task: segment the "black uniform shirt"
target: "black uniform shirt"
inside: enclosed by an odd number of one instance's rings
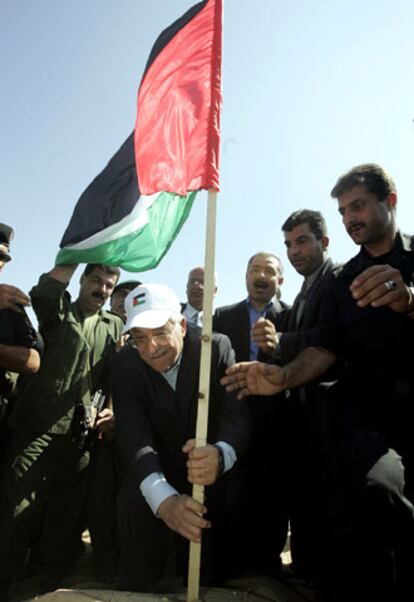
[[[0,309],[0,343],[5,345],[26,347],[35,349],[41,353],[43,348],[43,345],[40,337],[33,327],[26,313],[22,309],[22,313],[17,312],[10,309]],[[10,392],[11,383],[6,376],[6,371],[0,367],[0,395],[7,396]]]
[[[358,459],[361,471],[367,469],[389,447],[394,447],[403,452],[407,438],[406,425],[411,424],[414,417],[412,398],[414,378],[413,360],[414,320],[387,307],[375,308],[371,307],[359,308],[349,289],[353,280],[367,268],[376,264],[388,264],[400,270],[403,280],[411,287],[414,277],[414,237],[398,234],[394,247],[390,252],[379,257],[370,257],[362,247],[358,255],[332,274],[324,290],[319,325],[308,333],[307,342],[309,346],[320,346],[330,351],[343,361],[344,369],[334,393],[334,400],[340,431],[341,444],[353,460]]]
[[[400,270],[405,283],[412,287],[414,278],[414,252],[411,247],[413,238],[398,233],[393,251],[379,257],[370,257],[362,247],[358,255],[332,274],[324,291],[320,319],[320,326],[309,332],[308,345],[323,347],[345,361],[347,372],[351,373],[353,378],[375,380],[379,378],[391,378],[395,380],[410,380],[413,373],[412,350],[414,338],[414,321],[404,314],[399,314],[388,307],[376,308],[371,307],[359,308],[349,289],[354,279],[366,269],[374,264],[388,264]]]

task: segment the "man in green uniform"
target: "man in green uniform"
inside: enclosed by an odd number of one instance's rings
[[[0,582],[2,591],[6,592],[22,563],[30,538],[41,522],[40,549],[43,570],[42,589],[46,591],[57,585],[75,551],[77,528],[86,493],[86,479],[89,460],[88,432],[95,422],[93,395],[102,385],[105,359],[113,350],[124,326],[120,317],[101,309],[113,291],[119,276],[119,270],[98,264],[88,264],[81,278],[78,299],[73,303],[66,289],[77,265],[58,266],[42,276],[30,293],[33,307],[39,322],[39,327],[45,341],[45,353],[40,371],[28,381],[19,394],[16,405],[9,422],[12,432],[11,449],[3,476],[0,523]],[[106,418],[105,409],[99,422],[112,419],[111,411]]]

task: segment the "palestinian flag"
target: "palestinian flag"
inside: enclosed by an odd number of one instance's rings
[[[219,190],[219,147],[220,133],[222,0],[205,0],[192,7],[179,19],[160,34],[151,51],[138,93],[138,105],[135,129],[103,170],[86,189],[79,199],[61,242],[56,264],[82,263],[101,263],[118,266],[129,271],[143,271],[156,267],[171,245],[187,218],[198,190],[212,188]]]

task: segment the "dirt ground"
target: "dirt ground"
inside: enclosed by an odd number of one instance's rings
[[[10,602],[20,602],[24,600],[37,600],[41,602],[139,602],[143,601],[178,602],[186,602],[186,591],[182,591],[171,595],[147,594],[112,590],[110,585],[95,580],[93,573],[91,559],[91,550],[89,536],[85,531],[83,538],[85,546],[85,551],[72,568],[69,576],[63,581],[63,588],[36,598],[35,594],[38,582],[36,576],[21,580],[11,593]],[[282,556],[284,565],[286,569],[280,579],[275,579],[253,576],[228,582],[228,588],[224,589],[207,588],[201,591],[201,601],[206,602],[242,602],[314,602],[314,591],[305,585],[301,580],[295,579],[289,571],[290,555],[288,543]]]

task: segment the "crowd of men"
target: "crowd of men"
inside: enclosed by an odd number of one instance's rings
[[[0,284],[0,399],[1,403],[0,548],[0,594],[6,600],[17,580],[34,571],[39,574],[39,593],[56,589],[82,549],[82,531],[90,529],[96,575],[120,589],[140,591],[171,591],[185,583],[189,540],[202,542],[201,584],[225,586],[227,579],[253,574],[284,578],[281,556],[290,530],[291,571],[315,589],[315,599],[323,602],[411,600],[410,567],[413,553],[414,447],[412,434],[414,381],[409,357],[414,333],[414,237],[399,232],[396,222],[397,193],[393,180],[379,165],[359,165],[340,177],[332,191],[347,232],[361,250],[345,265],[335,265],[328,255],[329,240],[325,220],[319,211],[304,209],[292,213],[281,226],[288,259],[304,282],[291,308],[281,300],[283,269],[281,259],[270,252],[257,252],[246,265],[247,298],[214,311],[213,325],[208,442],[203,448],[195,445],[204,279],[204,268],[195,266],[188,275],[186,304],[169,287],[135,281],[119,282],[120,269],[98,264],[87,265],[81,277],[78,298],[73,302],[66,290],[77,265],[57,266],[41,277],[28,296],[12,285]],[[0,223],[0,272],[9,260],[13,229]],[[207,487],[203,505],[190,496],[193,483]],[[30,303],[37,314],[39,333],[32,326],[24,310]],[[112,311],[102,309],[109,299]]]

